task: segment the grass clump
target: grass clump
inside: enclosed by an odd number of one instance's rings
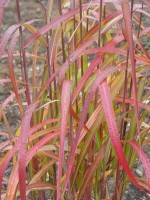
[[[0,179],[1,199],[12,200],[19,196],[21,200],[28,199],[78,199],[115,199],[121,199],[129,183],[133,183],[138,189],[148,194],[150,190],[150,163],[142,147],[149,143],[149,113],[150,109],[149,100],[149,65],[150,61],[149,50],[143,44],[143,38],[149,39],[149,27],[145,23],[145,19],[149,18],[150,3],[146,0],[139,3],[135,1],[121,0],[111,1],[107,0],[79,1],[71,0],[59,1],[54,15],[52,13],[55,1],[51,0],[46,1],[45,5],[39,2],[44,16],[41,27],[36,28],[41,19],[31,19],[25,22],[21,17],[22,10],[18,0],[15,3],[18,24],[12,25],[2,34],[0,45],[0,59],[5,62],[9,72],[9,79],[4,78],[2,73],[0,79],[0,84],[11,84],[10,91],[14,91],[1,104],[0,111],[1,121],[5,126],[5,132],[0,132],[0,136],[5,136],[6,140],[1,143]],[[19,112],[20,122],[15,132],[12,128],[5,112],[14,105]],[[142,162],[145,174],[142,178],[136,177],[132,170],[137,158]],[[2,27],[3,14],[9,1],[2,0],[0,6],[0,22]],[[19,81],[14,62],[20,62],[21,77]],[[11,163],[10,176],[5,177],[5,172]],[[110,180],[113,180],[112,189],[110,191]]]

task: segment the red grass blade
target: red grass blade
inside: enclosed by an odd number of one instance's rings
[[[50,140],[58,136],[61,133],[52,133],[48,135],[42,139],[37,143],[27,152],[26,153],[25,166],[27,166],[29,162],[36,153],[37,151],[38,150]],[[10,179],[11,183],[10,182],[7,194],[7,200],[13,199],[15,198],[15,194],[19,179],[18,174],[18,168],[17,164],[14,168],[14,170],[12,171]]]
[[[150,14],[147,12],[141,9],[135,9],[135,11],[139,12],[149,17],[150,17]]]
[[[62,169],[63,167],[64,151],[64,146],[66,133],[67,121],[69,110],[70,103],[71,81],[66,81],[66,79],[63,83],[61,97],[61,120],[60,124],[61,132],[60,139],[59,156],[58,174],[57,187],[57,200],[60,200],[61,194],[60,190],[61,188]]]
[[[10,49],[8,51],[8,65],[10,76],[11,81],[16,97],[19,107],[22,117],[23,116],[23,112],[24,114],[22,103],[20,97],[18,93],[18,89],[15,76],[13,64],[13,46],[10,46]]]
[[[30,184],[36,183],[36,182],[40,181],[41,177],[49,170],[51,166],[55,164],[58,160],[59,159],[55,156],[57,155],[54,155],[53,159],[52,159],[45,165],[40,169],[38,173],[36,173],[29,183]],[[52,155],[51,152],[50,154]]]
[[[59,73],[59,78],[58,80],[60,86],[65,77],[65,74],[71,63],[73,62],[82,54],[83,50],[84,50],[92,44],[95,40],[96,39],[91,38],[93,39],[91,39],[84,43],[79,46],[70,56],[64,64],[60,67],[61,69]]]
[[[106,53],[102,53],[102,55],[97,55],[91,63],[90,65],[84,74],[80,81],[76,87],[74,91],[73,100],[72,104],[74,103],[79,93],[90,76],[93,72],[96,67],[102,60],[105,55],[105,54]],[[102,47],[102,52],[104,49],[104,52],[106,51],[106,52],[110,50],[110,52],[112,47],[113,51],[114,52],[118,50],[112,46],[116,46],[118,42],[119,43],[123,38],[122,35],[121,37],[118,37],[113,39],[109,42],[103,47]],[[88,50],[86,50],[82,52],[83,54],[89,51],[89,52],[93,50],[90,49]],[[98,51],[101,51],[100,49],[98,48],[96,48],[100,50]]]
[[[42,182],[36,182],[38,183],[29,184],[27,187],[27,189],[28,191],[39,190],[37,191],[42,190],[46,190],[47,189],[52,190],[56,190],[56,187],[48,183]]]
[[[23,117],[24,110],[23,109],[22,103],[20,97],[18,93],[18,89],[15,76],[13,64],[13,53],[16,46],[17,40],[18,42],[19,34],[19,30],[17,30],[14,34],[10,43],[10,45],[8,49],[8,66],[10,74],[10,77],[14,91],[16,96],[17,102],[18,102],[20,111]],[[26,23],[26,24],[30,24],[36,21],[37,20],[31,20],[27,22]],[[25,29],[23,28],[22,28],[23,30]]]
[[[84,86],[86,82],[93,72],[94,70],[102,60],[104,56],[105,55],[97,55],[90,64],[90,65],[82,77],[80,81],[76,87],[74,91],[73,99],[72,104],[75,102],[80,92]]]
[[[56,132],[52,133],[46,136],[34,145],[26,154],[27,161],[26,162],[26,166],[28,164],[31,159],[41,147],[45,145],[47,142],[56,137],[60,135],[60,132]]]
[[[6,158],[2,163],[1,165],[0,163],[0,198],[1,200],[1,195],[2,183],[3,177],[6,169],[9,163],[9,162],[15,153],[16,153],[17,149],[17,145],[14,146],[14,147],[7,156],[7,160]]]
[[[150,5],[150,1],[148,0],[142,0],[148,5]]]
[[[150,162],[143,150],[135,143],[137,142],[126,140],[125,141],[127,142],[132,146],[137,153],[139,157],[140,158],[142,163],[145,170],[145,172],[146,176],[149,189],[149,194],[150,192]]]
[[[136,121],[137,125],[138,135],[140,135],[140,131],[139,114],[138,103],[137,94],[136,77],[136,66],[135,62],[134,47],[133,37],[132,30],[131,11],[130,13],[130,10],[129,1],[127,0],[123,0],[122,5],[123,17],[126,29],[125,27],[125,33],[127,37],[127,39],[126,37],[128,43],[130,56],[132,69],[132,73],[133,87],[134,100],[136,116]]]
[[[145,35],[149,34],[150,30],[150,27],[148,27],[144,29],[140,32],[140,36],[141,38],[144,34]]]
[[[7,44],[9,40],[13,35],[16,30],[20,27],[20,24],[15,24],[17,25],[13,25],[8,28],[3,35],[0,42],[0,59],[3,55],[4,57],[5,51],[5,49]],[[34,19],[36,20],[32,20],[25,23],[26,24],[30,24],[36,21],[39,21],[39,19]],[[19,37],[19,33],[18,31],[18,35]],[[1,1],[0,3],[1,5]]]
[[[20,111],[22,116],[23,116],[23,112],[24,114],[22,103],[20,97],[18,93],[18,89],[15,76],[13,64],[13,52],[16,45],[17,39],[18,41],[19,31],[17,30],[14,35],[11,41],[8,51],[8,65],[10,76],[11,82],[16,96],[17,102],[18,102]]]
[[[0,83],[10,83],[12,81],[9,79],[0,79]],[[26,85],[26,83],[19,80],[16,80],[16,82],[21,84]]]
[[[9,103],[15,98],[15,93],[13,93],[8,97],[7,98],[2,104],[2,107],[3,109],[6,108],[6,107],[8,104]],[[22,89],[18,91],[18,94],[22,94],[21,93],[25,92],[25,89]]]
[[[18,171],[19,175],[20,193],[20,198],[23,200],[27,199],[26,198],[26,147],[28,140],[28,134],[30,127],[30,122],[32,115],[32,114],[36,107],[38,103],[39,102],[35,102],[35,103],[28,106],[24,116],[22,120],[20,133],[19,137],[18,148],[19,149],[18,154]]]
[[[28,53],[26,53],[26,57],[28,57],[40,59],[45,61],[46,59],[46,58],[36,55]],[[16,57],[20,57],[20,54],[18,53],[14,53],[13,56]],[[3,58],[7,58],[9,56],[6,54],[1,57]]]
[[[72,117],[77,121],[75,122],[79,122],[80,120],[80,119],[76,113],[70,105],[70,113]],[[84,125],[84,129],[87,131],[89,131],[89,130],[86,125]]]
[[[64,190],[65,192],[68,183],[71,172],[73,165],[75,153],[78,143],[80,136],[80,134],[84,125],[84,122],[89,109],[90,103],[94,94],[95,94],[96,90],[101,82],[109,75],[114,72],[118,70],[120,68],[114,67],[110,67],[112,68],[107,68],[102,71],[93,82],[90,88],[88,97],[86,98],[83,110],[81,115],[79,124],[78,129],[76,134],[76,138],[72,149],[71,151],[70,158],[68,166],[68,170],[67,171],[65,183]]]
[[[40,100],[39,99],[45,90],[54,79],[59,72],[60,70],[60,68],[56,69],[56,70],[50,77],[41,89],[36,98],[36,100]]]
[[[143,190],[132,173],[129,167],[124,154],[119,137],[118,132],[117,123],[116,125],[115,117],[111,100],[110,92],[108,86],[107,82],[105,81],[103,81],[100,85],[99,87],[101,98],[103,108],[106,120],[107,125],[109,132],[112,144],[113,144],[115,152],[116,152],[116,157],[117,155],[118,159],[124,170],[130,178],[133,183],[140,189]]]
[[[3,17],[3,13],[4,9],[8,4],[10,1],[11,0],[1,0],[0,3],[0,25],[1,25]]]
[[[80,200],[81,199],[84,192],[89,182],[90,180],[91,182],[92,177],[93,177],[96,170],[99,165],[99,164],[103,159],[105,154],[107,143],[106,141],[102,146],[101,148],[95,157],[95,158],[91,165],[87,171],[83,179],[82,184],[80,188],[79,194],[77,200]]]
[[[5,53],[5,49],[8,42],[13,33],[18,29],[20,25],[13,25],[9,27],[2,37],[0,43],[0,59]]]
[[[67,20],[73,17],[74,15],[79,13],[80,9],[78,8],[75,9],[70,11],[69,11],[65,14],[61,15],[59,18],[55,19],[46,25],[41,28],[28,39],[25,45],[25,48],[36,39],[40,36],[46,33],[53,28],[59,25],[66,20]],[[83,5],[82,10],[84,10],[89,6],[87,5],[85,6],[84,7]]]
[[[60,132],[60,127],[50,127],[52,128],[47,128],[43,130],[39,131],[36,133],[31,135],[28,140],[30,142],[34,140],[36,141],[36,139],[39,139],[41,137],[45,137],[45,135],[50,134],[56,132]]]
[[[51,119],[44,121],[34,126],[30,129],[28,134],[29,136],[36,132],[37,130],[42,128],[43,127],[52,123],[58,122],[60,120],[56,119]]]
[[[104,53],[109,53],[121,55],[126,56],[127,54],[127,52],[121,49],[112,47],[107,47],[103,46],[105,47],[99,47],[86,50],[83,51],[82,54],[86,54],[101,53],[101,54]]]
[[[14,139],[8,140],[7,141],[0,144],[0,152],[4,148],[12,143],[15,142],[16,138],[13,138]],[[5,133],[4,135],[8,137],[8,134]],[[0,135],[3,135],[1,132]],[[6,134],[6,135],[5,134]]]
[[[1,7],[5,8],[8,4],[10,1],[11,0],[1,0],[0,5]]]
[[[91,39],[89,40],[83,44],[76,50],[72,53],[69,59],[60,67],[61,69],[59,73],[59,77],[58,81],[60,85],[65,77],[66,70],[69,68],[70,64],[78,58],[81,54],[85,54],[89,51],[91,54],[90,50],[85,50],[86,48],[87,47],[91,45],[95,40],[96,39]],[[99,49],[97,53],[101,50],[101,51],[113,53],[118,53],[118,51],[121,55],[125,55],[125,52],[121,50],[120,51],[118,50],[117,52],[117,48],[112,47],[115,46],[119,43],[119,42],[123,40],[123,38],[122,36],[118,36],[114,38],[109,42],[101,49],[97,48]],[[80,82],[75,90],[74,94],[75,96],[73,100],[73,103],[79,92],[90,75],[87,74],[91,71],[92,72],[95,68],[95,63],[97,63],[99,59],[99,64],[101,60],[102,59],[97,57],[99,56],[96,57],[90,65],[86,72],[85,72],[83,77],[82,77]],[[103,57],[104,57],[104,55],[100,55]],[[97,52],[92,52],[95,53]]]
[[[2,181],[4,174],[5,171],[9,163],[9,162],[17,151],[18,150],[19,142],[22,138],[20,136],[17,142],[13,148],[9,153],[6,160],[0,165],[0,196],[1,198],[1,193]],[[27,158],[29,159],[28,163],[32,157],[36,152],[38,148],[39,148],[46,143],[46,142],[54,137],[55,137],[55,134],[50,134],[52,135],[47,136],[34,146],[33,149],[29,150],[27,154]],[[53,123],[59,120],[55,119],[51,119],[46,121],[45,121],[31,128],[28,132],[28,136],[29,136],[35,132],[39,129],[46,125],[51,124],[49,123]],[[56,133],[56,135],[57,137],[58,133]],[[6,144],[7,146],[7,143]]]
[[[104,18],[104,24],[108,23],[108,21],[109,23],[111,19],[112,20],[122,13],[122,11],[120,10],[118,10],[112,13],[108,16]]]
[[[114,1],[110,0],[103,0],[104,3],[112,3],[112,2],[116,4],[120,4],[120,0],[112,0]],[[92,5],[96,5],[99,6],[99,0],[93,0],[92,3]]]
[[[150,105],[144,104],[146,103],[138,102],[138,106],[141,108],[143,108],[150,111]],[[134,101],[135,100],[126,98],[125,101],[125,103],[132,104],[134,105]],[[121,102],[123,102],[123,98],[121,97],[116,97],[116,101]]]

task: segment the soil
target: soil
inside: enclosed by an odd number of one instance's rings
[[[44,17],[43,13],[42,8],[39,2],[41,2],[45,4],[47,1],[46,0],[42,1],[32,0],[20,0],[19,3],[20,3],[21,11],[21,18],[25,21],[23,22],[33,19],[43,19]],[[2,35],[7,28],[11,25],[17,23],[17,16],[15,8],[15,0],[11,0],[11,1],[8,6],[5,10],[2,29],[0,31],[0,35]],[[130,184],[129,184],[122,200],[148,200],[149,198],[146,194],[138,190],[134,185]],[[14,132],[16,131],[20,123],[20,118],[19,113],[15,106],[11,106],[7,109],[6,114],[6,116],[8,120],[13,131]],[[1,84],[0,87],[0,102],[2,102],[11,94],[12,90],[11,85],[9,84]],[[0,77],[3,78],[8,78],[9,76],[8,70],[7,67],[7,61],[6,59],[2,59],[0,63]],[[135,175],[140,177],[144,175],[144,172],[141,164],[137,161],[136,165],[134,167],[133,171]],[[15,72],[18,78],[22,77],[21,76],[21,72],[19,63],[16,63]],[[150,145],[145,145],[144,149],[150,159]],[[58,0],[54,0],[55,2],[53,10],[53,16],[57,15],[56,14],[56,9]],[[5,127],[3,122],[0,122],[0,130],[2,131],[6,131]],[[6,136],[0,136],[0,143],[6,140]],[[10,170],[11,166],[6,170],[6,178],[10,174]],[[144,40],[144,44],[145,43],[147,49],[149,49],[150,43]],[[44,24],[44,20],[40,21],[38,25],[41,26]],[[113,188],[113,182],[110,182],[110,188]]]

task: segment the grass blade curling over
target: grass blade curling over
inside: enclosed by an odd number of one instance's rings
[[[37,199],[41,200],[50,199],[72,199],[119,199],[126,198],[126,193],[133,183],[136,187],[136,193],[138,197],[142,194],[141,198],[146,198],[150,186],[149,179],[149,164],[147,146],[150,140],[149,136],[150,130],[149,118],[150,104],[149,99],[150,95],[149,68],[150,60],[148,43],[150,30],[148,22],[150,17],[149,13],[150,5],[148,0],[139,1],[119,0],[53,0],[28,2],[29,8],[25,2],[5,0],[0,0],[0,23],[1,27],[0,40],[0,95],[0,143],[0,199],[13,200],[17,198],[24,199]],[[145,176],[137,177],[131,172],[134,168],[138,169],[137,159],[141,161]],[[13,10],[12,18],[4,19]]]
[[[125,141],[127,142],[134,148],[138,155],[142,163],[145,170],[146,177],[149,189],[149,194],[150,192],[150,175],[149,171],[150,167],[150,162],[147,157],[143,150],[138,146],[136,142],[132,141]]]
[[[108,85],[106,81],[103,81],[100,85],[99,87],[102,103],[103,108],[109,132],[112,144],[113,144],[114,148],[115,151],[119,161],[121,164],[123,168],[130,178],[134,184],[142,190],[142,188],[139,184],[136,179],[133,175],[126,160],[121,144],[121,142],[119,138],[117,125],[115,119],[115,117],[112,104],[109,90]]]
[[[7,30],[6,32],[5,30],[5,32],[2,38],[1,37],[0,46],[0,57],[2,57],[5,53],[5,49],[8,41],[12,35],[19,27],[19,25],[14,25],[10,26]]]

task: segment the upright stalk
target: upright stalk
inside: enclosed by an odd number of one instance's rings
[[[64,37],[63,29],[62,30],[61,36],[62,48],[62,54],[63,58],[63,62],[64,64],[66,60],[65,51]],[[61,0],[59,0],[59,11],[60,17],[62,14],[62,5]],[[62,25],[62,24],[61,23],[61,25]]]
[[[77,86],[78,79],[77,81],[78,68],[77,65],[78,67],[77,62],[76,60],[74,65],[75,69],[75,86]],[[76,42],[77,44],[76,37],[76,31],[74,34],[74,47],[76,47]],[[74,18],[74,32],[76,29],[76,19],[75,14],[73,20]],[[76,105],[76,112],[78,115],[78,101],[77,99],[75,103]],[[75,1],[76,0],[73,0],[73,8],[74,10],[76,6]]]
[[[102,10],[103,0],[100,0],[99,5],[99,18],[98,31],[98,35],[97,46],[100,47],[101,45],[101,32],[102,18]],[[97,89],[95,96],[95,100],[94,107],[96,108],[97,107],[98,97],[98,91]],[[99,70],[100,66],[100,65],[98,65],[97,67]]]
[[[20,23],[19,31],[20,33],[20,42],[21,52],[22,56],[21,56],[24,72],[24,76],[26,84],[26,97],[28,105],[30,105],[31,101],[30,95],[29,84],[28,86],[29,82],[28,75],[27,71],[26,58],[24,46],[23,37],[23,33],[21,24],[21,20],[20,9],[19,2],[20,1],[16,0],[16,5],[18,18],[18,22]]]
[[[128,69],[129,53],[129,48],[127,51],[126,67],[125,76],[124,91],[123,96],[122,113],[126,112],[129,110],[129,106],[128,104],[125,109],[125,100],[127,95],[127,85]],[[116,184],[115,184],[116,186],[114,196],[114,200],[118,198],[118,193],[118,189],[120,182],[120,163],[119,160],[117,164],[116,177]],[[127,126],[127,122],[124,121],[124,118],[121,122],[120,136],[120,140],[124,140],[123,139],[125,135]],[[131,97],[132,87],[132,79],[131,77],[130,85],[129,94],[129,98]],[[132,14],[133,10],[134,0],[132,0],[131,3],[131,17],[132,19]],[[123,173],[123,178],[121,179],[124,179],[124,175]],[[122,195],[123,194],[119,194],[121,197]]]
[[[81,45],[83,41],[83,35],[82,20],[82,0],[79,0],[80,14],[80,41]],[[82,77],[84,73],[83,62],[83,57],[81,54],[81,75]],[[84,90],[82,90],[82,108],[84,104],[84,98],[85,100],[84,94]]]

